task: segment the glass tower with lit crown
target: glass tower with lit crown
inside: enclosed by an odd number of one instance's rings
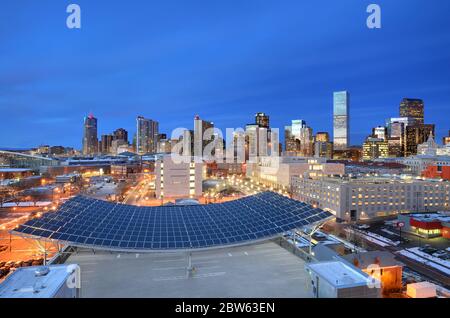
[[[349,115],[350,99],[348,91],[343,91],[339,92],[335,92],[334,95],[334,150],[345,150],[349,145],[350,141],[349,134],[350,130],[349,123],[350,119]]]

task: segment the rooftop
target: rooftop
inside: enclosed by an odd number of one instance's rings
[[[308,264],[307,268],[317,274],[324,279],[334,287],[349,287],[367,285],[369,279],[368,275],[365,274],[340,261],[331,261],[329,262],[323,262]]]
[[[35,271],[43,267],[23,267],[18,269],[5,280],[0,286],[0,298],[52,298],[53,296],[67,280],[68,276],[72,273],[68,265],[58,265],[49,267],[50,271],[44,276],[37,276]]]
[[[436,213],[418,213],[410,214],[410,217],[414,218],[416,220],[424,222],[431,222],[436,221],[443,222],[445,223],[450,222],[450,213],[440,212]]]

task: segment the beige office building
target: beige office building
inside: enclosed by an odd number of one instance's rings
[[[205,173],[204,168],[204,164],[195,162],[187,163],[178,163],[173,161],[171,155],[166,155],[156,161],[155,170],[155,179],[156,197],[160,199],[163,198],[197,198],[202,196],[202,183]]]
[[[355,179],[349,178],[331,178],[327,177],[316,179],[293,177],[292,181],[294,198],[331,212],[338,218],[344,220],[362,220],[417,211],[440,211],[449,209],[450,197],[450,183],[433,180],[422,180],[414,178],[404,179],[397,177],[367,177]]]

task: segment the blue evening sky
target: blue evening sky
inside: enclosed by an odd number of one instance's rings
[[[450,130],[450,0],[244,0],[70,0],[10,0],[0,3],[0,147],[29,147],[44,144],[81,147],[83,117],[91,111],[99,120],[99,135],[121,127],[130,131],[130,138],[135,131],[135,117],[140,115],[160,121],[160,131],[170,133],[176,127],[192,128],[195,114],[215,122],[219,128],[242,127],[254,120],[254,113],[261,111],[271,115],[271,126],[282,128],[293,119],[304,119],[316,131],[332,131],[332,92],[347,89],[351,95],[351,144],[361,143],[375,125],[383,125],[386,118],[398,116],[398,107],[402,97],[421,98],[425,100],[426,122],[436,124],[439,139]],[[366,26],[366,6],[376,2],[382,6],[382,30],[369,30]],[[82,11],[82,30],[66,29],[66,6],[71,3],[80,4]]]

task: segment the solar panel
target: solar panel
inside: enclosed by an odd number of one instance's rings
[[[42,218],[32,220],[19,227],[15,232],[30,236],[60,241],[75,246],[122,251],[136,251],[143,252],[202,249],[245,244],[278,236],[285,232],[327,219],[333,214],[303,203],[272,192],[264,192],[252,196],[220,204],[188,206],[152,207],[139,207],[112,203],[81,196],[76,197],[68,201],[55,212],[45,214]]]

